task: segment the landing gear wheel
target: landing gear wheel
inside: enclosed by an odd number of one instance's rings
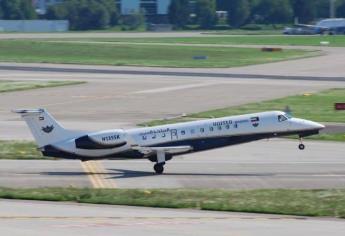
[[[301,150],[304,150],[305,149],[305,145],[303,144],[299,144],[298,148]]]
[[[155,164],[154,166],[154,170],[156,174],[162,174],[164,171],[164,164]]]

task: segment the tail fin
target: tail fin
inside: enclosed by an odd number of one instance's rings
[[[25,120],[31,131],[31,132],[35,139],[39,147],[42,147],[49,144],[53,144],[70,138],[71,132],[63,128],[46,110],[42,109],[35,109],[29,110],[23,109],[25,110],[15,110],[12,112],[16,113],[21,114],[21,117]]]

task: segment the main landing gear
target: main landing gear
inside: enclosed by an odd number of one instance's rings
[[[299,147],[298,145],[299,150],[304,150],[305,149],[305,145],[302,143],[303,141],[302,137],[300,137],[300,142]]]
[[[154,166],[154,170],[156,174],[162,174],[164,171],[164,166],[166,162],[166,156],[164,151],[163,150],[159,150],[158,152],[157,150],[157,162]]]
[[[165,162],[163,163],[158,163],[154,165],[154,170],[156,174],[162,174],[164,172],[164,168]]]

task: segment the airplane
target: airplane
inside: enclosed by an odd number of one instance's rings
[[[293,117],[287,113],[280,111],[273,111],[203,120],[149,127],[126,129],[115,129],[96,132],[87,132],[68,130],[64,128],[44,109],[22,109],[12,111],[20,114],[29,127],[38,145],[38,149],[44,156],[57,158],[76,159],[83,161],[106,159],[128,159],[145,158],[154,163],[154,172],[161,175],[164,171],[164,165],[175,156],[189,153],[202,151],[259,140],[289,135],[298,135],[300,139],[299,149],[304,150],[305,146],[301,140],[305,137],[317,134],[326,126],[315,122]]]

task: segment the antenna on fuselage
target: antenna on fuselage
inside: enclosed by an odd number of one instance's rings
[[[287,105],[284,110],[284,112],[291,116],[292,116],[292,112],[291,108]]]

